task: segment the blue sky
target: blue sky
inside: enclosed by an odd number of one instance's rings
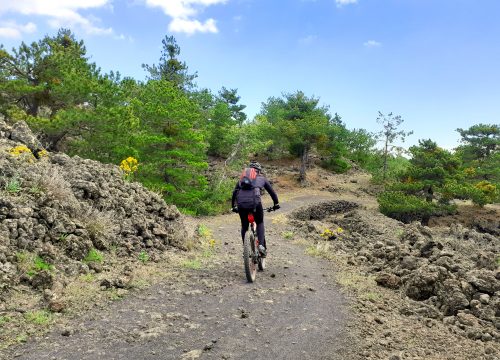
[[[376,120],[378,111],[398,113],[405,119],[404,128],[415,131],[406,144],[415,144],[418,139],[429,138],[450,149],[458,144],[457,127],[466,128],[479,122],[500,124],[500,21],[500,1],[492,0],[183,0],[0,0],[0,42],[9,50],[23,41],[28,42],[39,39],[45,34],[53,35],[60,26],[69,27],[86,43],[88,54],[104,71],[116,70],[140,80],[146,78],[141,63],[158,63],[163,38],[166,34],[175,36],[181,48],[181,57],[193,72],[198,72],[197,85],[217,91],[222,87],[237,88],[249,117],[253,117],[267,98],[298,90],[320,98],[322,103],[329,105],[332,113],[339,113],[349,128],[364,128],[370,131],[380,130]]]

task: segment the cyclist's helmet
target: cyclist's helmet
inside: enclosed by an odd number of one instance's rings
[[[252,161],[249,165],[250,168],[253,168],[259,171],[260,172],[262,172],[262,167],[260,163],[255,161]]]

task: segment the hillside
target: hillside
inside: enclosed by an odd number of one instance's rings
[[[93,359],[97,358],[240,359],[497,359],[500,352],[500,288],[498,220],[500,215],[497,207],[490,205],[481,210],[463,204],[457,216],[433,219],[432,227],[401,223],[379,214],[374,194],[380,189],[370,184],[370,175],[355,170],[339,176],[313,166],[308,175],[309,188],[296,186],[300,163],[283,161],[265,164],[267,175],[273,182],[283,206],[282,211],[268,216],[266,223],[270,249],[267,271],[258,274],[256,285],[245,284],[242,266],[238,218],[235,214],[189,219],[138,184],[125,181],[118,167],[56,153],[39,154],[42,149],[23,122],[10,127],[0,121],[0,175],[2,191],[0,211],[1,337],[5,358],[38,359]],[[32,150],[15,154],[11,150],[23,144]]]

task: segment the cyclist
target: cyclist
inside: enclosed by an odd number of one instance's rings
[[[267,254],[267,250],[265,237],[264,214],[261,198],[261,189],[263,188],[268,192],[272,199],[274,204],[273,209],[276,210],[280,208],[278,197],[266,177],[262,175],[262,167],[257,161],[252,161],[249,165],[243,172],[234,189],[232,197],[232,211],[239,214],[241,221],[241,235],[243,240],[249,227],[248,214],[253,212],[257,226],[257,235],[260,243],[259,250],[264,258]]]

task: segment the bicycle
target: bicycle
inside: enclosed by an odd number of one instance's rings
[[[259,250],[259,240],[257,236],[257,230],[256,232],[257,225],[255,221],[254,214],[250,212],[248,216],[250,231],[247,231],[243,242],[243,253],[245,272],[248,283],[252,283],[255,281],[257,269],[260,271],[264,270],[266,266],[266,258],[262,256]],[[264,211],[271,212],[276,210],[274,207],[264,208]]]

